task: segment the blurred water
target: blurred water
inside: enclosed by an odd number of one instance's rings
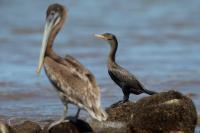
[[[192,95],[197,108],[200,109],[200,92],[199,88],[200,84],[200,56],[199,51],[200,47],[199,43],[200,25],[199,9],[200,1],[196,0],[191,1],[185,0],[180,1],[178,0],[125,0],[127,1],[105,0],[98,1],[90,0],[79,1],[77,0],[72,1],[62,0],[50,0],[46,1],[36,0],[32,1],[28,0],[16,0],[14,1],[0,0],[0,23],[1,27],[0,34],[0,109],[0,113],[6,116],[29,117],[43,118],[43,117],[59,115],[62,113],[62,105],[53,88],[47,79],[44,71],[40,77],[36,76],[35,71],[40,50],[44,24],[45,12],[49,4],[57,2],[61,3],[68,7],[69,14],[67,23],[56,39],[54,47],[57,53],[61,55],[70,54],[76,58],[92,71],[102,89],[102,105],[105,107],[122,98],[121,90],[111,81],[107,73],[106,64],[107,57],[110,47],[104,42],[93,37],[93,33],[101,33],[108,32],[113,33],[118,37],[119,43],[119,48],[117,54],[117,62],[135,74],[144,84],[147,88],[158,91],[165,91],[174,89],[184,93]],[[133,94],[130,99],[135,100],[146,95],[135,96]],[[73,107],[70,112],[75,111]]]

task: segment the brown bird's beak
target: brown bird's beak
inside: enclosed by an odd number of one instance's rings
[[[40,52],[39,61],[38,66],[36,70],[36,74],[39,75],[41,71],[44,59],[44,57],[46,50],[48,39],[50,33],[51,25],[47,23],[46,22],[44,33],[43,41],[42,42],[42,46]]]
[[[42,44],[42,45],[40,53],[39,61],[38,66],[36,70],[36,74],[39,75],[41,71],[43,65],[45,53],[46,53],[46,49],[48,44],[48,39],[49,41],[50,34],[55,24],[56,25],[60,20],[60,18],[56,16],[52,17],[52,16],[48,18],[47,19],[45,26],[43,39]]]
[[[104,36],[100,34],[94,34],[95,37],[99,39],[107,40],[108,39]]]

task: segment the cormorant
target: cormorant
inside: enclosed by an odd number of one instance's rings
[[[107,66],[108,68],[108,72],[111,78],[122,90],[124,95],[123,100],[120,101],[112,105],[111,106],[111,107],[115,107],[122,103],[124,103],[128,101],[129,100],[129,96],[131,93],[137,95],[141,94],[142,93],[146,93],[150,95],[152,95],[156,93],[156,92],[148,90],[143,86],[135,76],[125,69],[116,63],[115,58],[116,53],[118,46],[118,42],[116,37],[115,36],[115,35],[109,33],[105,33],[103,34],[95,34],[95,37],[101,39],[105,40],[110,44],[111,48],[108,58]]]

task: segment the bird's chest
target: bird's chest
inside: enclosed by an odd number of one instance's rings
[[[45,58],[44,63],[44,69],[47,76],[49,80],[53,85],[56,89],[58,91],[64,93],[62,88],[65,87],[63,86],[64,82],[61,75],[62,73],[63,72],[59,69],[59,65],[58,65],[54,62],[47,58]]]
[[[60,90],[61,86],[61,82],[57,76],[58,75],[56,75],[52,72],[52,68],[48,67],[50,66],[45,65],[44,68],[46,74],[49,80],[56,89],[57,90],[60,92],[61,91],[62,92],[61,88]]]
[[[124,87],[126,83],[125,82],[122,78],[123,77],[119,77],[120,75],[115,74],[111,71],[108,71],[109,74],[112,80],[119,86],[123,88]]]

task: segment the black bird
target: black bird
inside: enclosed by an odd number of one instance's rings
[[[152,95],[156,93],[156,92],[145,89],[145,88],[139,81],[135,76],[125,69],[119,65],[115,62],[115,57],[118,46],[118,42],[116,37],[115,36],[115,35],[109,33],[105,33],[103,34],[95,34],[95,37],[101,39],[108,41],[111,47],[111,50],[108,57],[107,68],[108,66],[108,72],[111,78],[122,90],[124,95],[123,100],[120,101],[112,105],[111,106],[111,107],[115,107],[120,104],[123,103],[127,102],[129,99],[130,92],[136,95],[138,95],[142,93],[146,93],[150,95]]]

